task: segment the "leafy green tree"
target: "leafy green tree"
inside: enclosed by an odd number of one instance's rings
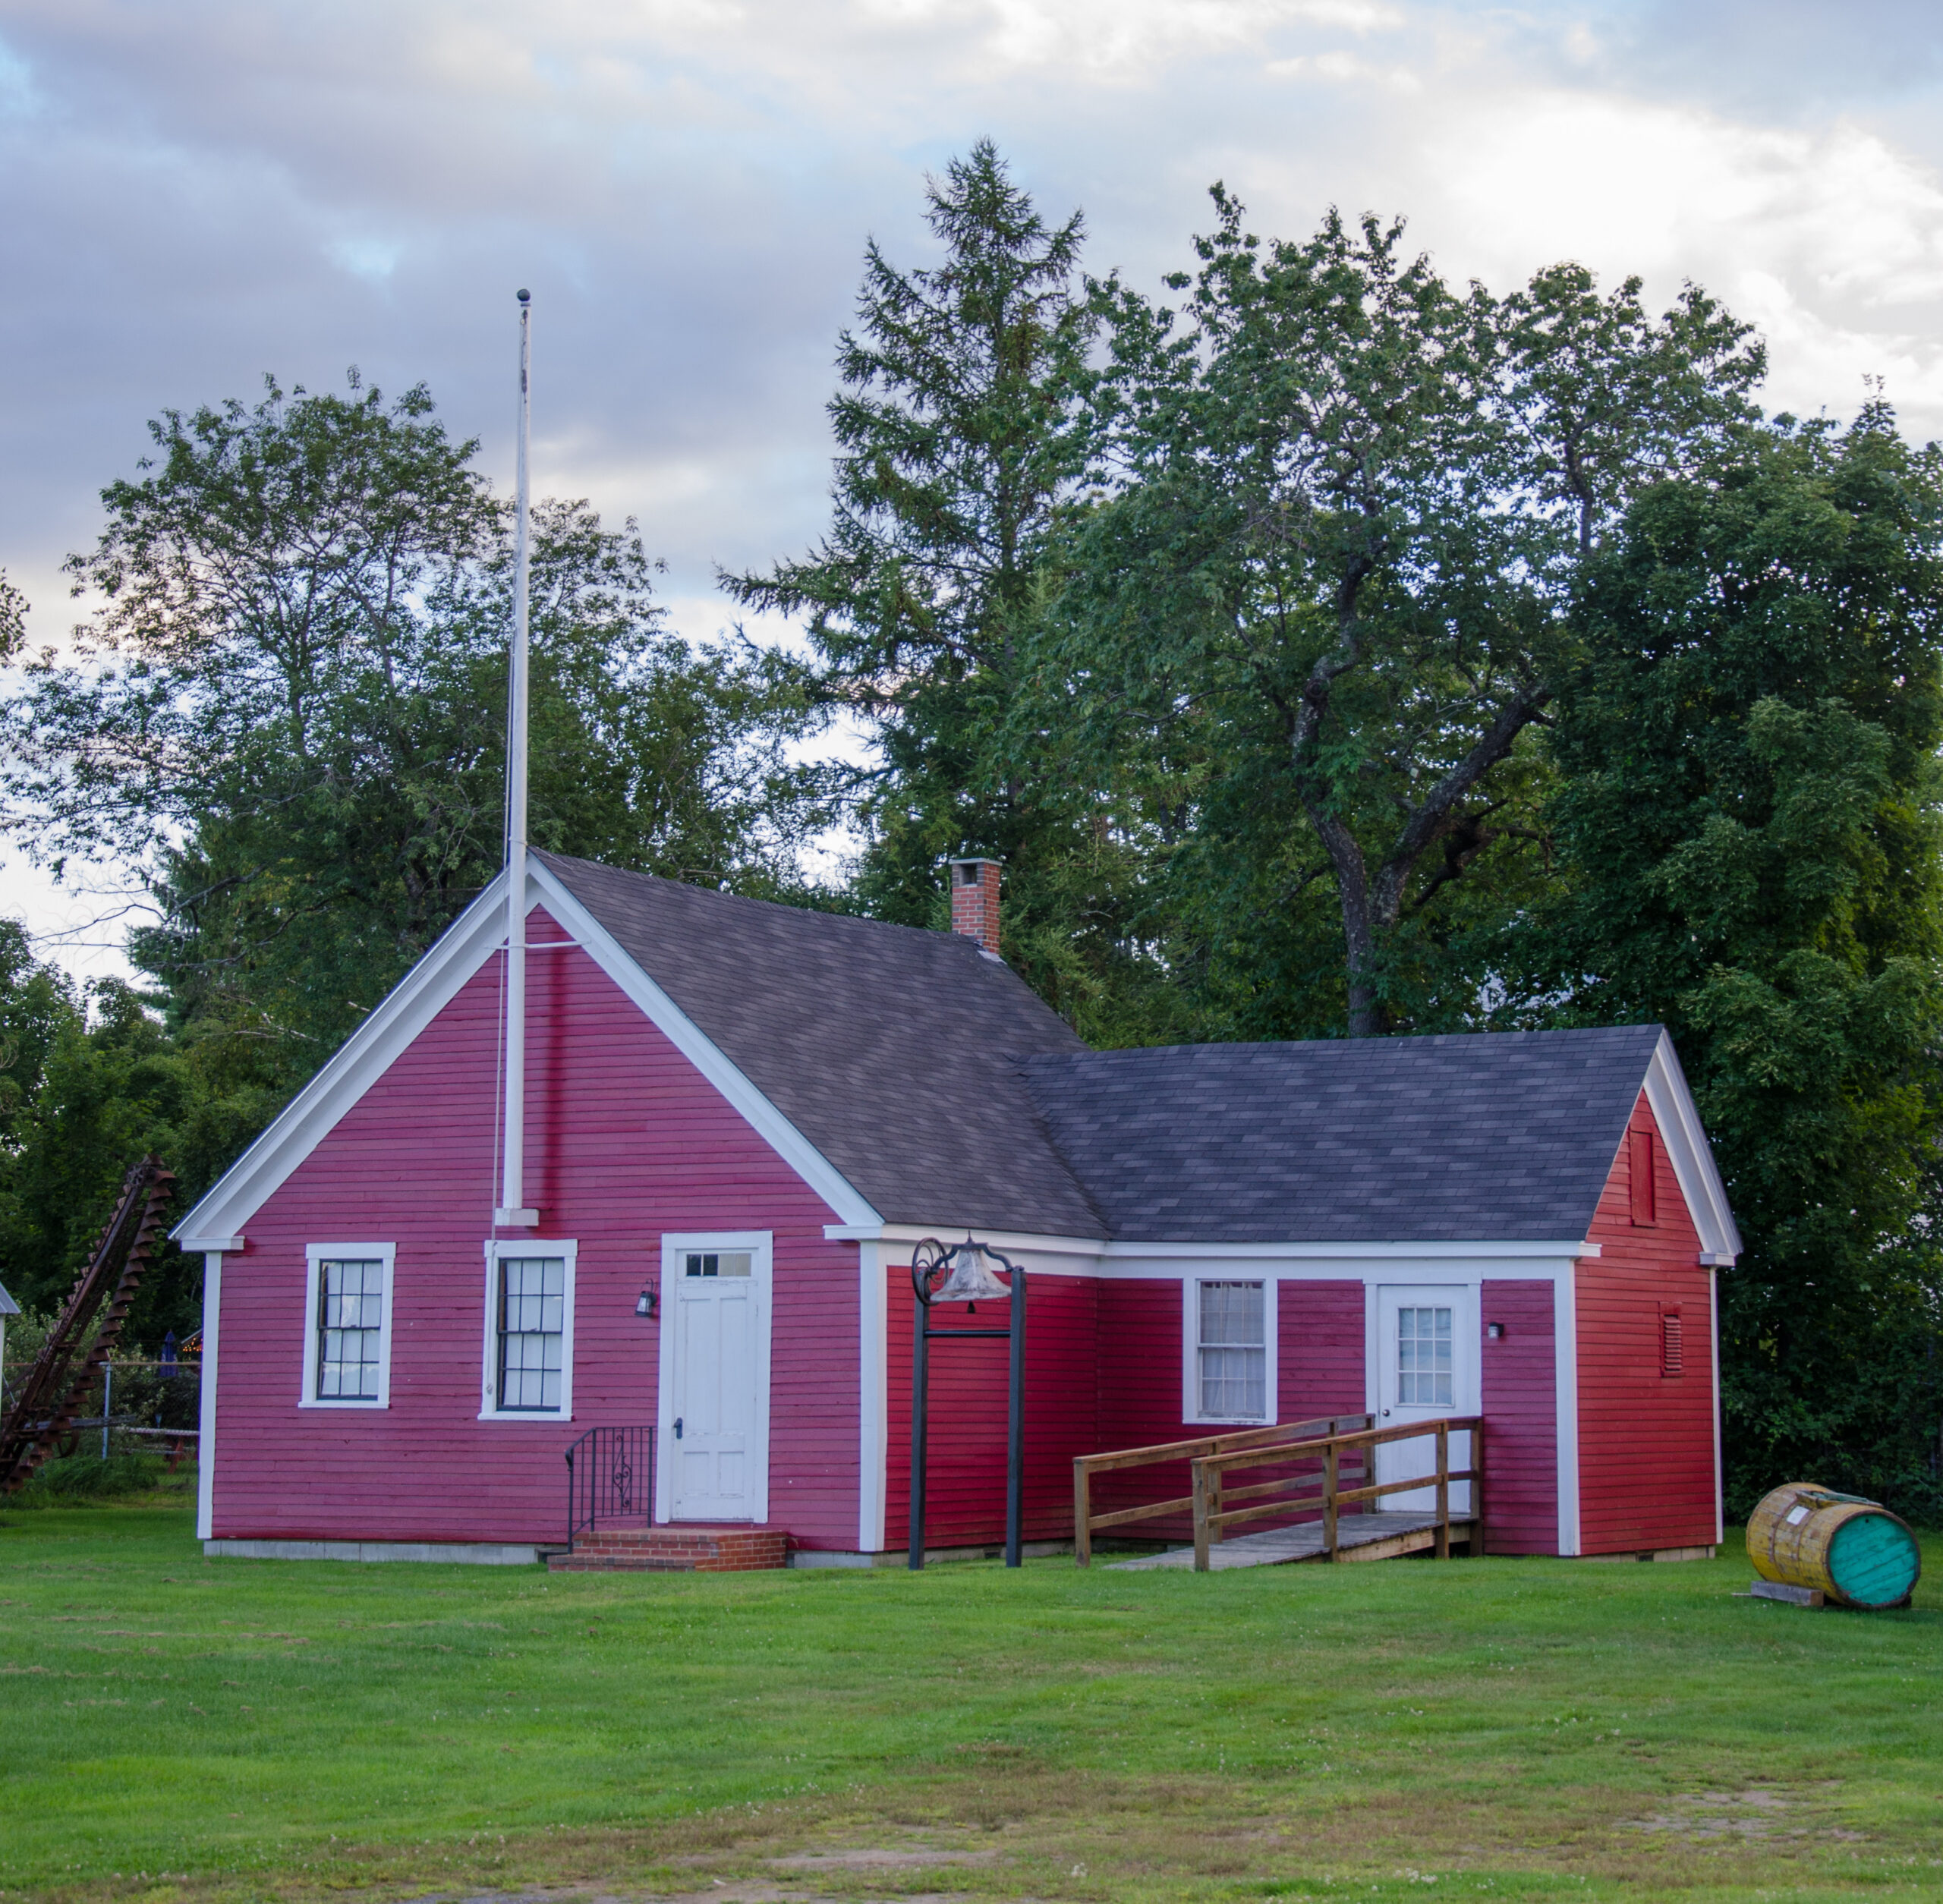
[[[95,549],[70,560],[77,591],[96,590],[105,606],[80,633],[78,661],[41,654],[6,713],[14,810],[34,816],[29,846],[61,872],[74,860],[114,859],[139,868],[160,918],[131,937],[133,957],[165,985],[172,1023],[189,1038],[222,1041],[226,1096],[260,1086],[285,1092],[310,1074],[501,863],[511,521],[471,463],[475,445],[449,438],[422,387],[389,405],[353,376],[346,395],[269,390],[263,402],[164,414],[148,473],[104,491],[109,521]],[[585,504],[551,502],[534,511],[532,835],[540,844],[744,890],[790,887],[798,836],[816,819],[816,774],[789,764],[783,748],[813,718],[789,666],[772,656],[693,648],[666,629],[638,534],[606,530]]]
[[[1732,1498],[1743,1509],[1768,1485],[1806,1473],[1937,1512],[1938,1333],[1943,1320],[1936,1131],[1943,1109],[1943,789],[1936,754],[1943,735],[1943,455],[1910,448],[1880,404],[1846,431],[1788,423],[1743,434],[1714,470],[1645,490],[1588,577],[1579,616],[1585,652],[1560,699],[1555,744],[1564,782],[1552,807],[1566,892],[1525,936],[1538,1014],[1573,1022],[1661,1020],[1672,1030],[1723,1170],[1748,1251],[1722,1280],[1722,1355]]]
[[[1474,1015],[1491,927],[1543,889],[1538,809],[1545,775],[1534,732],[1554,697],[1573,578],[1639,483],[1690,465],[1745,410],[1762,359],[1745,331],[1693,290],[1658,321],[1644,313],[1636,280],[1601,298],[1582,269],[1559,266],[1501,303],[1475,285],[1460,293],[1402,248],[1403,226],[1330,216],[1308,241],[1266,243],[1243,229],[1242,206],[1216,187],[1217,228],[1201,241],[1184,317],[1111,282],[1097,294],[1111,348],[1094,398],[1096,506],[1079,518],[1065,553],[1069,581],[1040,654],[1038,722],[1078,735],[1097,779],[1145,787],[1148,827],[1163,839],[1160,811],[1186,810],[1185,853],[1166,853],[1173,914],[1224,968],[1242,1023],[1268,1031],[1447,1028]],[[1318,898],[1330,887],[1339,918],[1335,982],[1317,990]]]
[[[178,1210],[209,1184],[233,1154],[238,1128],[253,1128],[272,1106],[222,1101],[211,1081],[179,1048],[141,996],[120,981],[98,982],[84,994],[55,967],[36,960],[18,921],[0,921],[0,1280],[30,1312],[57,1310],[96,1240],[131,1161],[153,1150],[162,1151],[181,1178]],[[200,1266],[168,1247],[159,1254],[129,1320],[129,1340],[152,1345],[171,1327],[181,1334],[195,1327]]]
[[[864,840],[853,902],[879,916],[930,925],[944,919],[941,861],[965,850],[990,854],[1006,862],[1007,953],[1060,1008],[1111,1037],[1116,971],[1125,966],[1113,892],[1131,864],[1097,801],[1053,771],[1045,746],[1008,749],[1000,743],[1020,688],[1025,643],[1054,584],[1047,559],[1057,514],[1082,467],[1076,404],[1094,321],[1077,275],[1084,226],[1079,214],[1050,226],[987,140],[928,185],[929,222],[946,255],[935,268],[900,269],[874,241],[868,247],[856,326],[839,340],[839,391],[828,408],[838,444],[830,533],[806,556],[722,581],[738,603],[801,618],[818,660],[821,692],[854,716],[875,744],[877,758],[855,789]]]

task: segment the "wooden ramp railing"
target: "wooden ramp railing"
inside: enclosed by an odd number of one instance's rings
[[[1341,1433],[1371,1428],[1374,1418],[1365,1414],[1327,1418],[1075,1458],[1074,1464],[1075,1563],[1089,1566],[1094,1533],[1195,1509],[1198,1496],[1191,1494],[1096,1515],[1091,1512],[1091,1481],[1094,1474],[1173,1462],[1258,1457],[1256,1465],[1282,1462],[1296,1448],[1303,1451],[1298,1459],[1312,1459],[1315,1449]],[[1287,1482],[1279,1480],[1233,1491],[1229,1499],[1245,1499],[1283,1487]]]
[[[1338,1433],[1332,1423],[1323,1435],[1274,1446],[1214,1449],[1192,1460],[1195,1570],[1209,1570],[1211,1544],[1221,1541],[1227,1529],[1246,1522],[1321,1509],[1324,1556],[1334,1562],[1340,1553],[1338,1521],[1341,1509],[1427,1488],[1434,1490],[1434,1551],[1438,1558],[1450,1557],[1452,1485],[1469,1483],[1472,1490],[1470,1505],[1456,1521],[1467,1525],[1470,1552],[1482,1553],[1484,1539],[1484,1421],[1482,1417],[1455,1417],[1377,1428],[1365,1415],[1355,1430]],[[1434,1471],[1428,1474],[1378,1484],[1370,1479],[1378,1446],[1420,1440],[1434,1440]],[[1296,1494],[1293,1487],[1313,1487],[1315,1475],[1308,1474],[1230,1489],[1226,1478],[1231,1471],[1286,1463],[1293,1459],[1320,1459],[1321,1490]],[[1450,1440],[1453,1433],[1469,1436],[1469,1465],[1455,1471],[1450,1466]],[[1362,1481],[1355,1487],[1342,1486],[1344,1454],[1360,1453]],[[1251,1504],[1233,1508],[1226,1503],[1241,1500]]]

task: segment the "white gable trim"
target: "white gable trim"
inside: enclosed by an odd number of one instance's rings
[[[877,1226],[883,1220],[871,1205],[671,999],[560,880],[542,864],[530,861],[529,885],[556,919],[576,936],[590,958],[837,1216],[843,1226]]]
[[[187,1251],[233,1250],[255,1214],[504,943],[504,872],[477,898],[171,1233]],[[668,998],[556,877],[536,861],[528,861],[527,909],[543,902],[615,983],[846,1224],[878,1224],[878,1213]]]
[[[1663,1030],[1649,1063],[1643,1088],[1699,1236],[1704,1261],[1730,1267],[1743,1248],[1705,1134],[1670,1037]]]

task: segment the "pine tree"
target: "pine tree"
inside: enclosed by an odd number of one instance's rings
[[[946,255],[935,267],[902,269],[870,242],[855,326],[839,340],[839,390],[828,408],[838,444],[830,531],[810,553],[759,574],[723,575],[723,584],[740,603],[803,619],[827,697],[858,719],[875,743],[876,758],[855,783],[856,814],[866,838],[854,892],[872,914],[913,924],[943,923],[943,861],[960,851],[990,854],[1006,864],[1007,952],[1054,1002],[1099,1034],[1118,952],[1110,917],[1116,848],[1097,805],[1057,774],[1049,751],[1008,735],[1028,635],[1052,586],[1047,558],[1057,520],[1084,463],[1077,420],[1092,318],[1077,276],[1084,227],[1079,213],[1050,225],[988,140],[927,184],[928,222]]]

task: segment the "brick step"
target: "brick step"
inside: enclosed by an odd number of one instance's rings
[[[790,1538],[786,1531],[766,1527],[710,1525],[597,1529],[577,1538],[572,1552],[549,1556],[550,1572],[602,1571],[731,1572],[780,1569],[786,1566]]]

